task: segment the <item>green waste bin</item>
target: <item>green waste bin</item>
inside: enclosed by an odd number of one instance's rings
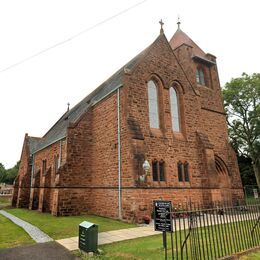
[[[83,222],[79,224],[79,249],[80,249],[86,252],[97,252],[98,244],[98,225],[95,224],[90,222],[84,221]]]

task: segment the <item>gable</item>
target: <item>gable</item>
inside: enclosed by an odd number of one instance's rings
[[[136,65],[132,68],[131,73],[132,75],[136,73],[139,69],[142,74],[146,70],[151,75],[156,75],[161,79],[163,84],[167,89],[174,80],[179,82],[183,86],[185,86],[185,91],[192,91],[196,95],[198,95],[186,74],[184,70],[164,34],[162,33],[143,53],[142,57],[137,61]],[[168,76],[163,78],[160,77],[160,70],[164,71]]]

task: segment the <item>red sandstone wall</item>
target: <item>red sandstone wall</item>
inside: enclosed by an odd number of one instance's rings
[[[99,103],[93,107],[92,124],[92,137],[93,147],[91,159],[92,159],[93,167],[92,169],[93,173],[92,186],[100,186],[113,187],[118,184],[117,177],[116,179],[118,168],[118,156],[117,123],[117,94],[115,91],[113,94]]]
[[[224,160],[232,177],[231,178],[231,183],[234,188],[241,188],[242,186],[241,180],[238,167],[237,160],[236,156],[234,156],[234,152],[232,148],[228,142],[228,137],[226,121],[226,117],[225,115],[212,112],[205,110],[201,110],[201,125],[200,129],[206,133],[209,138],[210,142],[214,145],[214,152]]]
[[[66,139],[64,139],[55,143],[42,150],[35,153],[34,156],[34,179],[38,177],[40,181],[34,180],[33,184],[33,188],[30,195],[30,208],[38,209],[41,211],[51,211],[53,202],[53,195],[54,189],[56,185],[56,181],[59,177],[59,171],[55,174],[55,169],[54,156],[60,157],[60,144],[61,146],[61,167],[66,163],[65,158],[66,160]],[[43,175],[43,160],[46,160],[46,175]]]
[[[118,145],[117,136],[117,94],[114,93],[109,96],[95,105],[75,124],[68,129],[67,156],[67,166],[60,176],[60,187],[72,187],[68,189],[60,189],[58,201],[59,207],[58,211],[60,215],[78,214],[83,211],[86,211],[105,216],[117,217],[116,211],[118,207],[117,192],[115,188],[118,184],[117,171],[118,173],[117,150]],[[115,199],[108,199],[112,197]]]
[[[139,125],[140,131],[145,140],[131,140],[132,146],[131,148],[134,158],[135,152],[141,153],[151,161],[153,159],[164,159],[166,166],[166,182],[156,183],[151,180],[152,176],[148,176],[148,183],[152,186],[197,186],[201,186],[200,178],[200,171],[198,154],[198,150],[196,146],[196,129],[198,128],[199,120],[198,115],[200,108],[198,101],[193,89],[189,84],[183,72],[179,66],[165,39],[161,38],[153,47],[151,51],[139,65],[135,70],[126,80],[126,85],[128,94],[126,107],[128,108],[127,117],[131,117]],[[158,84],[160,95],[160,109],[161,129],[150,129],[149,124],[147,86],[147,82],[155,73],[159,75],[154,78]],[[182,116],[182,133],[175,133],[172,131],[168,88],[174,80],[180,82],[179,92],[182,100],[181,106]],[[190,163],[191,183],[179,183],[177,179],[176,165],[179,160],[186,160]],[[126,171],[128,175],[137,177],[134,167],[128,167]],[[136,139],[130,128],[128,137]],[[130,153],[127,158],[134,164],[134,159]]]
[[[12,201],[12,205],[14,206],[21,207],[28,207],[29,205],[30,188],[31,174],[31,167],[29,164],[30,156],[28,144],[28,136],[26,133],[24,140],[20,162],[19,171],[18,170],[18,175],[15,181],[14,190]]]

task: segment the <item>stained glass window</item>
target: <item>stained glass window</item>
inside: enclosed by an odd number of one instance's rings
[[[178,177],[179,182],[182,182],[183,180],[182,168],[182,164],[180,161],[177,163]]]
[[[173,131],[180,132],[180,125],[179,110],[178,97],[176,91],[172,86],[170,89],[170,99],[171,111],[172,127]]]
[[[148,84],[148,90],[149,108],[149,117],[150,127],[153,128],[159,128],[159,121],[158,104],[158,98],[157,87],[153,81],[149,81]]]
[[[159,163],[159,173],[160,181],[165,181],[164,165],[164,161],[161,160]]]
[[[158,181],[158,168],[157,161],[155,160],[153,161],[152,162],[152,169],[153,181]]]
[[[184,178],[185,182],[189,182],[189,173],[188,166],[189,166],[188,162],[185,162],[184,165]]]
[[[200,68],[201,69],[197,69],[196,72],[196,79],[197,83],[201,85],[205,85],[205,79],[203,70]]]

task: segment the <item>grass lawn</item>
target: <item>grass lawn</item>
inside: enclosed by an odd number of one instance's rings
[[[260,251],[253,253],[246,256],[240,257],[241,260],[259,260],[260,258]]]
[[[127,259],[140,260],[156,260],[165,259],[164,251],[162,241],[162,235],[153,236],[124,241],[106,245],[100,246],[99,247],[102,251],[102,255],[96,255],[93,257],[87,257],[81,254],[79,250],[72,252],[77,256],[81,257],[81,259],[100,259],[123,260]],[[260,260],[260,252],[256,252],[240,258],[242,260]],[[171,259],[172,255],[171,254],[171,248],[168,248],[168,259]],[[170,247],[170,239],[168,234],[168,238],[167,242],[169,247]],[[190,256],[189,259],[193,259]],[[186,259],[186,257],[183,258]]]
[[[83,221],[87,221],[92,222],[98,225],[98,231],[101,232],[129,228],[134,227],[137,225],[125,223],[120,221],[114,220],[107,218],[90,215],[73,216],[59,217],[55,217],[48,213],[42,213],[35,211],[24,209],[20,209],[14,208],[12,209],[6,209],[6,211],[32,224],[36,226],[55,240],[70,237],[78,236],[78,225]]]
[[[215,259],[251,248],[257,246],[259,239],[257,230],[255,239],[252,239],[250,232],[251,229],[245,227],[245,225],[253,225],[256,221],[249,220],[247,221],[241,221],[238,227],[238,223],[221,224],[217,225],[200,228],[193,228],[191,233],[187,241],[187,246],[184,246],[183,259],[195,259],[197,257],[201,259]],[[152,236],[105,245],[98,247],[104,251],[102,255],[95,256],[95,259],[164,259],[164,250],[162,244],[162,235]],[[181,259],[181,245],[184,241],[188,231],[181,231],[173,232],[174,254],[174,259]],[[171,259],[172,255],[170,236],[168,232],[167,238],[168,244],[168,258]],[[253,254],[241,259],[260,259],[258,254]],[[74,253],[79,256],[79,250]],[[80,256],[84,259],[92,259],[86,257]],[[239,232],[235,230],[241,227]],[[232,236],[233,232],[235,232],[235,236]]]
[[[16,225],[6,218],[4,216],[0,215],[0,250],[4,248],[16,247],[17,246],[29,244],[33,244],[34,242],[28,234],[21,228]]]
[[[154,235],[156,236],[145,237],[111,244],[105,245],[99,247],[104,253],[101,255],[90,258],[82,256],[79,251],[75,251],[74,254],[81,257],[83,259],[109,259],[114,260],[112,259],[121,260],[129,259],[133,260],[136,259],[141,260],[145,259],[154,260],[165,259],[163,246],[162,241],[162,235]],[[169,251],[168,259],[171,259],[170,250]],[[170,241],[168,238],[168,244]]]
[[[11,205],[11,198],[4,197],[0,197],[0,209],[4,208]]]

